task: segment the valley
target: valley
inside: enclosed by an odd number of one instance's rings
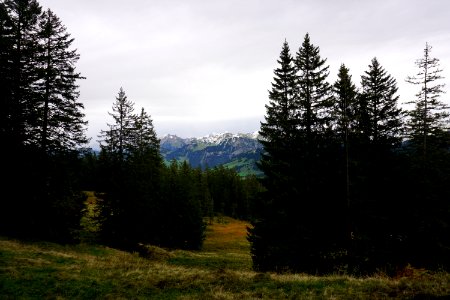
[[[166,135],[161,138],[160,149],[162,155],[167,164],[174,160],[181,162],[186,161],[194,168],[199,167],[203,169],[221,166],[234,169],[242,176],[253,175],[261,177],[262,173],[257,167],[256,162],[259,161],[263,147],[259,141],[257,133],[240,134],[227,133],[211,134],[207,136],[198,138],[182,138],[175,135]]]

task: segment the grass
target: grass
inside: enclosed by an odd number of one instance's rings
[[[224,167],[232,169],[236,169],[236,170],[241,177],[244,177],[250,175],[260,176],[263,173],[256,167],[255,160],[253,159],[241,158],[232,161],[228,163],[224,164]]]
[[[208,228],[203,250],[194,252],[190,251],[159,249],[152,247],[154,255],[149,258],[144,258],[135,253],[127,253],[106,247],[84,244],[68,246],[42,242],[25,242],[4,237],[0,237],[0,299],[450,299],[450,275],[446,273],[431,273],[424,271],[404,272],[405,276],[393,279],[382,275],[374,277],[360,278],[339,275],[333,275],[321,277],[302,274],[287,274],[257,273],[252,271],[246,232],[247,223],[227,218],[216,219]]]

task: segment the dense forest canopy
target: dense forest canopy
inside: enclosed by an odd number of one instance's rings
[[[287,41],[283,41],[266,107],[266,114],[259,131],[263,152],[258,165],[262,176],[239,176],[235,170],[221,166],[210,168],[193,168],[187,162],[171,161],[168,165],[163,161],[151,114],[143,107],[135,111],[135,103],[121,86],[105,117],[113,118],[98,135],[99,154],[88,148],[84,105],[79,100],[79,81],[86,79],[75,67],[81,55],[72,46],[74,40],[53,10],[43,10],[37,0],[0,0],[0,73],[1,105],[0,118],[1,162],[4,175],[1,185],[0,233],[13,236],[75,243],[87,240],[133,251],[141,244],[152,244],[170,248],[201,249],[208,218],[223,215],[251,221],[248,237],[255,270],[321,274],[333,272],[364,274],[383,269],[389,272],[407,264],[432,269],[448,269],[450,265],[450,153],[449,108],[442,99],[445,89],[438,58],[434,58],[431,45],[426,43],[423,56],[416,61],[417,73],[404,79],[418,89],[416,99],[410,99],[411,110],[401,109],[396,80],[376,56],[370,60],[357,88],[345,64],[340,65],[336,82],[329,82],[330,67],[307,32],[298,50],[292,53]],[[82,221],[86,208],[87,190],[96,194],[94,221],[97,231],[87,239]]]

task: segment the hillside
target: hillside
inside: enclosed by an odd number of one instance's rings
[[[207,167],[212,168],[221,165],[230,168],[234,168],[242,176],[253,174],[258,176],[262,174],[256,165],[260,158],[262,147],[257,134],[241,134],[223,133],[221,134],[213,134],[199,138],[181,138],[175,135],[167,135],[161,138],[161,153],[167,163],[173,160],[182,161],[187,161],[193,168],[200,167],[203,169]]]
[[[88,245],[61,245],[44,242],[24,242],[0,236],[0,299],[447,299],[450,294],[450,275],[446,273],[430,273],[423,270],[407,269],[395,278],[389,278],[381,274],[376,277],[358,278],[342,275],[333,275],[320,277],[301,274],[258,273],[251,270],[251,261],[246,234],[248,223],[228,218],[217,218],[208,226],[203,251],[168,250],[148,245],[145,257],[102,246]]]

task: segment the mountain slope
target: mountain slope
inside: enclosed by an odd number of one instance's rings
[[[167,162],[174,160],[181,161],[187,161],[192,167],[211,168],[221,165],[231,168],[235,168],[237,172],[244,176],[249,174],[262,175],[255,163],[259,161],[262,149],[262,145],[258,140],[258,136],[256,133],[252,134],[242,134],[222,133],[220,134],[213,134],[199,138],[181,138],[175,135],[166,135],[161,140],[161,153]]]

